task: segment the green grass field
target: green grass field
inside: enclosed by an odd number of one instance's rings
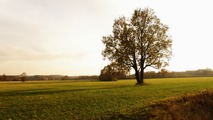
[[[205,77],[201,78],[185,78],[151,79],[145,79],[145,85],[139,86],[135,85],[136,81],[134,80],[123,80],[112,82],[86,81],[56,81],[16,82],[0,82],[0,119],[15,119],[13,120],[22,119],[81,119],[91,119],[108,118],[116,114],[121,114],[126,115],[131,114],[130,112],[135,109],[142,108],[161,100],[172,98],[186,94],[190,94],[207,89],[213,89],[213,77]]]

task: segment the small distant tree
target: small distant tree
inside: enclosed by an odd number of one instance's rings
[[[168,77],[169,72],[165,69],[164,68],[162,69],[157,73],[157,77],[162,78]]]
[[[2,81],[6,81],[7,79],[6,80],[6,75],[4,73],[2,76]]]
[[[115,71],[113,70],[112,66],[108,65],[104,67],[101,71],[99,78],[99,80],[104,81],[113,81],[117,80],[117,76]]]
[[[70,78],[70,77],[66,75],[67,76],[62,77],[61,80],[69,80]]]
[[[25,72],[21,74],[20,77],[22,82],[25,82],[27,79],[27,74]]]
[[[99,78],[99,80],[104,81],[114,81],[120,78],[125,78],[126,74],[128,73],[127,69],[122,68],[122,66],[119,66],[121,65],[115,63],[111,63],[111,64],[104,67],[101,71]]]

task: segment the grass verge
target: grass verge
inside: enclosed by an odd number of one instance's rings
[[[205,91],[194,93],[196,94],[186,94],[180,97],[178,97],[161,101],[159,101],[144,108],[133,109],[130,113],[131,114],[117,114],[111,115],[111,117],[106,119],[118,119],[145,120],[193,120],[209,120],[213,118],[213,90],[205,90]]]
[[[180,120],[209,120],[213,118],[213,92],[212,90],[208,90],[192,95],[185,95],[181,97],[176,100],[170,100],[166,101],[150,106],[151,108],[150,117],[153,119],[170,119],[175,120],[173,119]]]

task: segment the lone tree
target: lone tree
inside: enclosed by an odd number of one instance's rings
[[[114,20],[113,30],[112,34],[103,37],[102,41],[106,48],[102,52],[103,58],[108,58],[111,62],[115,62],[121,64],[127,68],[134,68],[137,84],[143,84],[144,80],[144,71],[147,67],[151,67],[159,69],[168,65],[169,60],[172,53],[171,46],[172,48],[172,42],[171,37],[167,34],[168,26],[163,24],[158,17],[154,14],[154,10],[149,8],[144,9],[136,9],[130,20],[124,17],[119,18]]]

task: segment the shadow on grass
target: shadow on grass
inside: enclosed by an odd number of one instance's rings
[[[84,88],[78,89],[80,88],[66,90],[58,89],[47,88],[43,89],[39,89],[23,90],[7,91],[6,92],[4,91],[0,92],[0,97],[4,97],[17,96],[24,96],[39,95],[49,95],[63,93],[75,92],[84,91],[88,91],[88,90],[92,91],[99,90],[108,90],[113,89],[126,88],[131,86],[117,86],[115,87],[103,87],[99,88],[101,87],[93,88]]]
[[[148,86],[152,84],[148,83],[137,83],[134,85],[139,86]]]

